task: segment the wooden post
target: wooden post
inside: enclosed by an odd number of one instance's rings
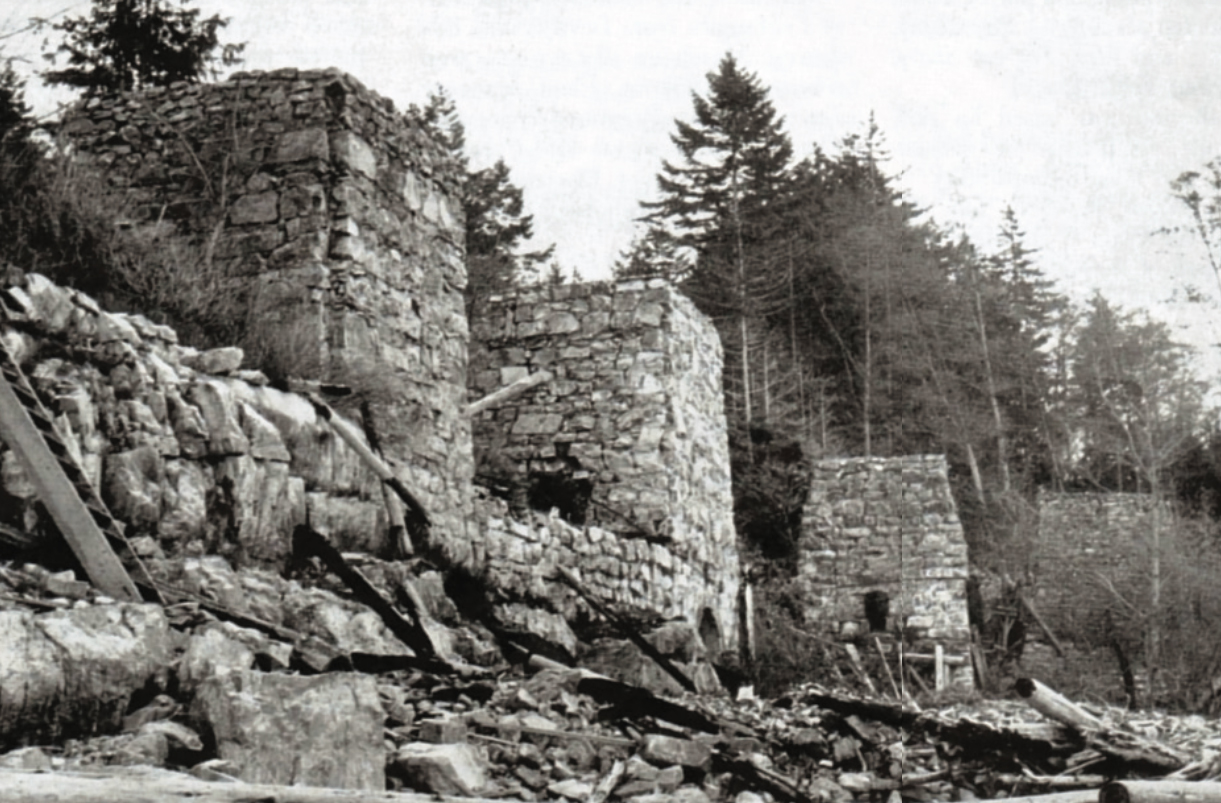
[[[935,691],[940,692],[946,688],[946,669],[944,651],[943,645],[937,644],[934,651],[934,667]]]

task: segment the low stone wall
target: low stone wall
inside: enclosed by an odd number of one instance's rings
[[[259,372],[238,370],[240,350],[226,349],[203,353],[178,345],[175,333],[140,316],[104,312],[86,295],[56,286],[35,273],[5,290],[16,319],[0,324],[0,334],[45,403],[74,456],[132,538],[150,537],[167,555],[225,555],[238,564],[283,568],[290,554],[292,527],[307,520],[341,548],[390,555],[381,483],[342,440],[334,435],[304,398],[266,386]],[[37,533],[50,526],[14,454],[0,444],[0,522],[19,531]]]
[[[948,467],[943,455],[890,458],[850,458],[819,461],[813,465],[811,490],[803,514],[803,531],[799,546],[799,574],[807,598],[807,619],[828,625],[845,635],[868,632],[872,629],[901,630],[911,640],[965,647],[970,638],[966,593],[968,570],[967,547],[948,481]],[[872,626],[866,614],[869,594],[884,593],[886,610]]]
[[[594,582],[617,601],[632,597],[663,612],[681,614],[697,625],[704,609],[711,610],[727,650],[736,647],[736,610],[740,573],[732,512],[727,433],[723,407],[720,341],[710,322],[683,296],[660,281],[542,287],[479,302],[472,321],[471,396],[476,399],[527,375],[546,370],[555,377],[494,409],[481,413],[473,423],[476,455],[482,472],[521,491],[523,501],[545,511],[555,504],[571,522],[589,526],[586,533],[556,523],[545,529],[530,525],[508,530],[509,541],[499,535],[505,525],[492,522],[484,532],[488,557],[506,561],[495,570],[516,574],[552,549],[590,555]]]
[[[414,116],[397,113],[392,103],[338,70],[241,73],[217,84],[182,84],[88,101],[67,116],[63,128],[82,158],[101,168],[121,192],[136,231],[154,238],[165,221],[196,234],[247,320],[242,342],[252,365],[279,374],[318,378],[362,389],[385,454],[398,459],[398,471],[434,515],[434,535],[460,553],[465,544],[473,468],[468,421],[462,414],[466,396],[466,349],[464,231],[459,195],[463,168]]]
[[[480,549],[489,583],[510,598],[541,610],[556,613],[571,623],[596,618],[576,593],[557,579],[556,566],[570,568],[596,597],[620,610],[646,612],[668,619],[681,619],[701,629],[708,655],[715,661],[722,651],[736,649],[736,599],[726,594],[705,574],[714,568],[682,559],[671,545],[632,538],[596,526],[576,527],[554,515],[531,512],[523,519],[511,516],[501,500],[485,499],[477,506],[481,521],[486,522]]]

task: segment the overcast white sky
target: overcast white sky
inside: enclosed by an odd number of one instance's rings
[[[198,0],[199,8],[233,18],[224,38],[248,43],[246,69],[339,66],[403,108],[442,84],[457,101],[476,168],[504,157],[535,218],[536,244],[556,243],[559,262],[601,279],[630,238],[638,200],[653,198],[660,160],[676,156],[669,139],[675,118],[691,119],[691,91],[706,92],[706,76],[729,50],[767,85],[800,157],[859,129],[872,111],[882,128],[904,187],[941,222],[962,224],[979,245],[991,248],[1003,206],[1013,205],[1043,268],[1065,290],[1081,298],[1095,288],[1123,306],[1148,306],[1197,344],[1221,340],[1218,310],[1160,305],[1186,283],[1217,293],[1201,251],[1190,239],[1152,236],[1154,229],[1188,222],[1167,189],[1172,178],[1221,154],[1221,4],[1204,0],[754,0],[748,4],[714,0],[347,0]],[[87,12],[88,3],[69,0],[4,0],[0,21],[10,30],[32,16]],[[36,59],[38,41],[20,37],[4,41],[7,53]],[[45,111],[50,99],[34,95]]]

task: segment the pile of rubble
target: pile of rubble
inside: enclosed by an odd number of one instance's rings
[[[168,605],[115,603],[67,572],[53,573],[35,564],[0,566],[0,749],[0,788],[26,791],[15,800],[45,800],[37,794],[94,784],[75,800],[117,799],[129,788],[161,790],[164,799],[229,800],[252,799],[313,800],[286,795],[289,788],[332,787],[331,800],[390,800],[385,791],[533,801],[726,801],[964,800],[1099,787],[1106,780],[1147,777],[1208,778],[1217,774],[1218,732],[1202,719],[1124,718],[1115,711],[1085,712],[1075,726],[1053,707],[1040,716],[1047,690],[1031,681],[1027,703],[994,700],[924,712],[913,703],[804,686],[777,700],[730,700],[727,695],[660,695],[585,669],[560,666],[459,615],[438,574],[413,565],[346,556],[361,565],[355,571],[382,599],[408,598],[435,654],[408,649],[346,579],[324,572],[320,560],[307,561],[289,580],[256,571],[234,572],[220,557],[147,562],[165,587],[190,590],[197,601]]]

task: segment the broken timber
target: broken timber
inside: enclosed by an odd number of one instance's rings
[[[588,604],[598,613],[608,619],[624,637],[628,639],[676,681],[685,690],[693,693],[697,691],[694,682],[621,618],[589,593],[573,573],[564,566],[557,566],[556,569],[561,580],[572,588]]]
[[[127,767],[86,771],[32,772],[0,769],[0,783],[5,803],[111,803],[115,801],[135,801],[146,803],[248,803],[255,801],[273,801],[277,803],[492,803],[484,798],[367,790],[349,790],[315,787],[204,781],[182,773],[144,767]]]
[[[425,508],[395,474],[388,464],[374,453],[364,441],[356,428],[338,414],[315,394],[307,393],[306,397],[320,417],[328,422],[333,430],[346,442],[378,477],[401,498],[407,507],[406,526],[413,539],[426,544],[431,524]]]
[[[120,549],[137,568],[142,580],[147,579],[137,558],[130,550],[121,529],[73,459],[66,445],[55,431],[53,420],[38,398],[4,344],[0,340],[0,433],[15,455],[53,520],[92,583],[105,594],[121,601],[141,601],[142,597],[115,550]]]
[[[465,417],[471,417],[500,404],[537,385],[551,381],[553,375],[547,371],[540,371],[522,378],[468,405],[465,411]]]

